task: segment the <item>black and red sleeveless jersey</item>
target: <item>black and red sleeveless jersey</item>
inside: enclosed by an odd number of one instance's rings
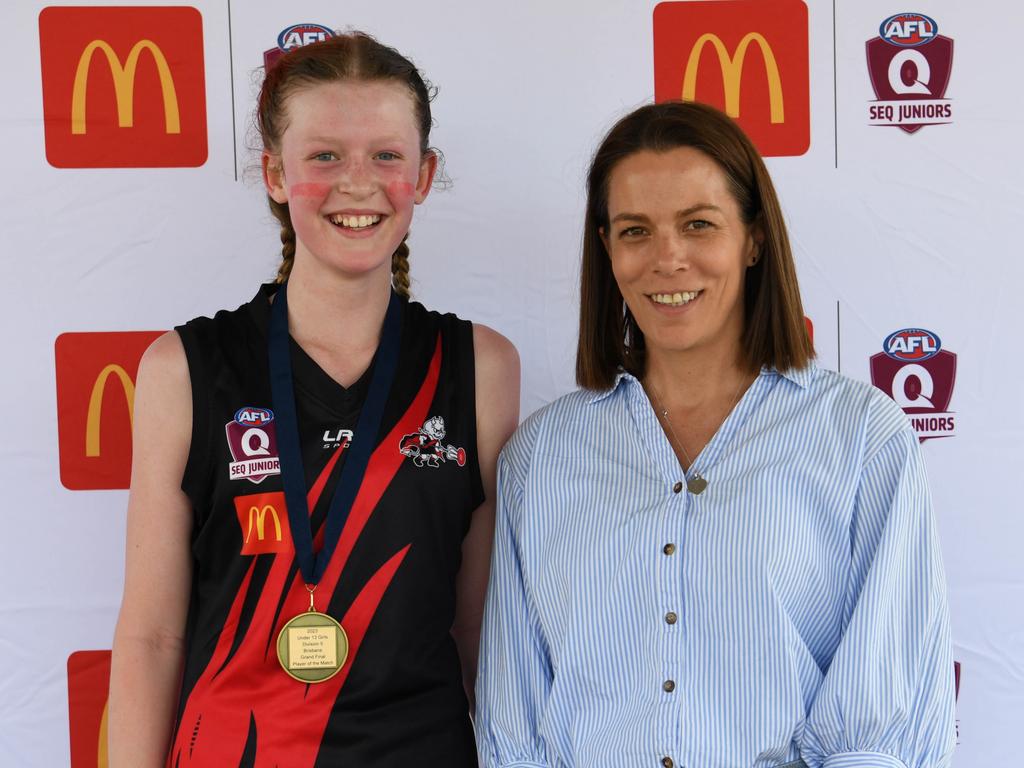
[[[373,368],[346,390],[335,382],[293,341],[291,357],[315,549],[348,444],[372,439],[376,446],[333,557],[315,593],[317,609],[339,619],[349,639],[349,655],[340,672],[328,681],[308,686],[286,675],[276,657],[276,638],[283,625],[310,605],[295,558],[280,476],[267,358],[268,298],[277,286],[267,285],[247,305],[178,327],[189,365],[193,396],[193,440],[181,486],[194,504],[193,575],[182,695],[169,764],[181,768],[389,766],[476,766],[476,754],[458,656],[451,634],[462,542],[483,493],[476,450],[474,363],[471,324],[409,302],[404,307],[398,368],[378,435],[352,435]]]

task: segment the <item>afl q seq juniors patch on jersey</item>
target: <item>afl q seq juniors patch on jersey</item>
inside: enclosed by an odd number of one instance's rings
[[[354,432],[375,364],[347,389],[333,380],[292,340],[290,347],[300,439],[315,550],[320,548],[324,519],[349,448],[362,439],[375,442],[371,458],[334,553],[315,593],[316,608],[340,622],[349,640],[348,655],[338,675],[309,686],[282,671],[274,648],[279,631],[294,615],[296,595],[309,602],[296,561],[281,479],[276,427],[269,380],[267,330],[274,285],[265,285],[249,304],[177,327],[188,359],[193,399],[192,441],[182,485],[195,510],[191,547],[193,578],[187,626],[183,686],[169,764],[175,768],[221,768],[259,764],[304,768],[413,765],[476,766],[476,754],[458,654],[450,632],[455,612],[455,581],[461,562],[461,545],[483,493],[477,454],[472,324],[408,301],[403,312],[398,366],[377,435]]]

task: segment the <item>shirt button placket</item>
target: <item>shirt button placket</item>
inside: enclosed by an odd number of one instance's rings
[[[685,482],[676,479],[669,487],[667,526],[661,549],[663,572],[665,576],[662,613],[659,619],[663,630],[662,659],[664,676],[659,683],[667,708],[664,713],[674,723],[679,723],[679,697],[675,695],[676,687],[675,674],[680,662],[682,636],[679,618],[682,584],[682,562],[677,558],[680,540],[684,536],[689,498],[685,491]],[[660,763],[663,768],[673,768],[676,764],[673,758],[663,753]],[[674,748],[675,739],[671,737],[663,743],[667,752]],[[674,729],[665,736],[675,735]]]

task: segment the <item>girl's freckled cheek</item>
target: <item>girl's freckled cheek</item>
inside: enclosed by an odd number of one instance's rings
[[[326,199],[330,191],[330,185],[325,183],[313,182],[298,182],[289,186],[289,197],[297,201],[301,200],[302,204],[312,207],[319,207],[322,202]]]
[[[388,183],[386,187],[387,195],[393,206],[397,208],[403,206],[413,200],[415,195],[416,189],[414,184],[406,181],[395,180]]]

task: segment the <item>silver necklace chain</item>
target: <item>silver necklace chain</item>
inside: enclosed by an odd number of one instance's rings
[[[655,402],[656,412],[668,427],[672,444],[682,453],[693,476],[686,479],[687,490],[694,495],[699,495],[707,488],[708,482],[693,465],[692,461],[682,442],[679,438],[669,417],[669,412],[664,407],[660,396],[652,381],[648,381]],[[741,378],[725,416],[726,419],[729,413],[738,401],[745,378]]]

